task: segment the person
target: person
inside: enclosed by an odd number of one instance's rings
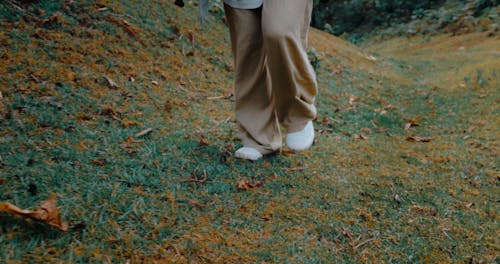
[[[235,107],[238,135],[244,145],[235,152],[235,157],[250,160],[257,160],[268,154],[279,151],[282,145],[282,138],[280,130],[280,124],[286,129],[286,146],[293,151],[297,152],[307,150],[312,146],[314,139],[314,129],[312,121],[316,117],[315,98],[317,94],[317,84],[315,72],[309,61],[306,50],[307,44],[307,36],[311,19],[313,0],[224,0],[224,7],[230,34],[235,67]]]

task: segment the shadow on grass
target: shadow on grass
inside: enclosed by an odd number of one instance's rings
[[[14,216],[4,213],[0,213],[0,229],[3,233],[18,234],[16,237],[20,239],[31,239],[35,238],[42,239],[58,239],[66,234],[66,233],[58,230],[50,226],[27,219],[24,219],[20,217]]]

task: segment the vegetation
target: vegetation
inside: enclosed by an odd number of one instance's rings
[[[475,31],[485,31],[498,32],[498,26],[499,0],[465,0],[461,1],[451,0],[423,0],[419,1],[399,0],[380,1],[376,0],[352,0],[348,1],[330,0],[315,0],[316,7],[313,21],[313,25],[336,35],[344,35],[352,41],[357,42],[380,35],[388,37],[419,34],[431,34],[447,32],[455,33],[469,33]]]
[[[0,1],[0,202],[9,202],[23,208],[35,208],[52,193],[56,195],[63,219],[72,225],[83,222],[79,228],[64,232],[39,223],[0,213],[0,262],[13,263],[79,262],[256,263],[494,263],[499,261],[498,215],[499,171],[499,70],[498,38],[487,33],[405,37],[382,41],[362,49],[324,32],[312,29],[310,42],[320,84],[316,143],[311,151],[295,155],[286,151],[254,163],[233,159],[231,154],[240,144],[234,134],[232,83],[232,61],[227,30],[221,21],[212,19],[203,31],[198,26],[196,8],[190,4],[181,10],[170,1],[148,1],[129,0],[35,1]],[[137,134],[149,128],[154,131],[142,136]]]

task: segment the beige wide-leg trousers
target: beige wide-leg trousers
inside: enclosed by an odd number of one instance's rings
[[[235,79],[236,119],[238,126],[238,135],[245,147],[253,147],[263,154],[268,154],[276,151],[282,146],[282,140],[280,132],[280,124],[290,133],[302,130],[309,121],[316,117],[316,109],[314,105],[317,89],[317,85],[315,73],[310,63],[306,52],[307,38],[311,16],[313,0],[264,0],[263,6],[257,9],[238,9],[225,5],[225,10],[229,26],[235,65]]]

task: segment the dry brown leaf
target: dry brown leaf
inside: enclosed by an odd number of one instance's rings
[[[354,106],[354,102],[358,99],[355,95],[351,94],[349,96],[349,104],[352,108]]]
[[[232,152],[228,151],[225,151],[220,154],[220,162],[223,164],[227,164],[231,163],[233,155],[232,156]]]
[[[98,166],[102,166],[101,167],[106,165],[107,163],[108,162],[104,159],[99,159],[95,160],[92,160],[91,163]]]
[[[323,117],[322,122],[321,120],[321,125],[325,126],[329,124],[329,120],[328,117]]]
[[[421,142],[426,143],[431,142],[434,138],[427,137],[411,136],[409,137],[407,137],[406,140],[412,142]]]
[[[259,181],[253,182],[253,183],[246,180],[240,180],[237,185],[237,189],[241,191],[246,191],[250,189],[256,188],[261,186],[265,183],[263,181]]]
[[[409,119],[407,123],[405,125],[405,130],[407,130],[411,128],[411,127],[418,126],[420,125],[417,120],[413,119]]]
[[[439,213],[438,212],[434,207],[426,206],[412,205],[414,206],[410,206],[410,209],[415,213],[419,215],[435,216]]]
[[[354,139],[363,140],[367,140],[368,138],[367,136],[359,134],[353,134],[352,137]]]
[[[202,138],[199,140],[199,146],[201,147],[205,147],[209,145],[209,144],[208,140],[204,137],[200,137]]]
[[[107,82],[108,86],[111,88],[117,88],[118,86],[112,79],[106,76],[104,76],[104,78]]]
[[[134,120],[124,119],[120,121],[122,122],[121,123],[123,127],[128,128],[134,126],[139,126],[140,124],[140,123]]]
[[[68,223],[61,220],[60,213],[57,207],[55,196],[51,195],[48,199],[43,202],[39,208],[33,211],[31,210],[24,210],[10,203],[6,202],[0,203],[0,212],[4,212],[13,214],[18,215],[26,219],[32,219],[40,222],[45,223],[58,229],[64,231],[68,231],[69,227]]]
[[[146,46],[145,42],[141,39],[139,35],[140,29],[137,27],[132,25],[127,21],[123,19],[119,19],[109,15],[108,20],[109,21],[121,27],[129,36],[133,38],[141,44],[141,45],[145,47]]]
[[[1,178],[0,179],[0,184],[2,184],[6,182],[8,180]]]
[[[145,141],[143,140],[137,140],[130,136],[128,137],[124,140],[124,143],[128,145],[132,145],[134,143],[142,143]]]
[[[206,205],[202,203],[197,200],[193,199],[190,199],[188,202],[189,205],[191,206],[203,208],[207,206]]]
[[[296,154],[296,152],[292,150],[286,149],[282,149],[280,152],[280,154],[284,156],[288,156]]]
[[[110,107],[105,107],[101,110],[100,114],[104,116],[107,116],[115,120],[120,121],[121,121],[120,114],[112,108]]]
[[[377,58],[375,56],[371,55],[366,55],[366,58],[371,61],[377,61]]]
[[[387,104],[380,108],[375,109],[375,112],[377,112],[381,114],[381,115],[385,115],[386,114],[392,110],[398,109],[398,107],[391,104]]]
[[[392,243],[396,245],[399,245],[400,244],[396,239],[395,237],[391,236],[390,235],[387,239]]]
[[[371,135],[372,131],[368,128],[363,128],[359,130],[361,131],[360,132],[367,135]]]

